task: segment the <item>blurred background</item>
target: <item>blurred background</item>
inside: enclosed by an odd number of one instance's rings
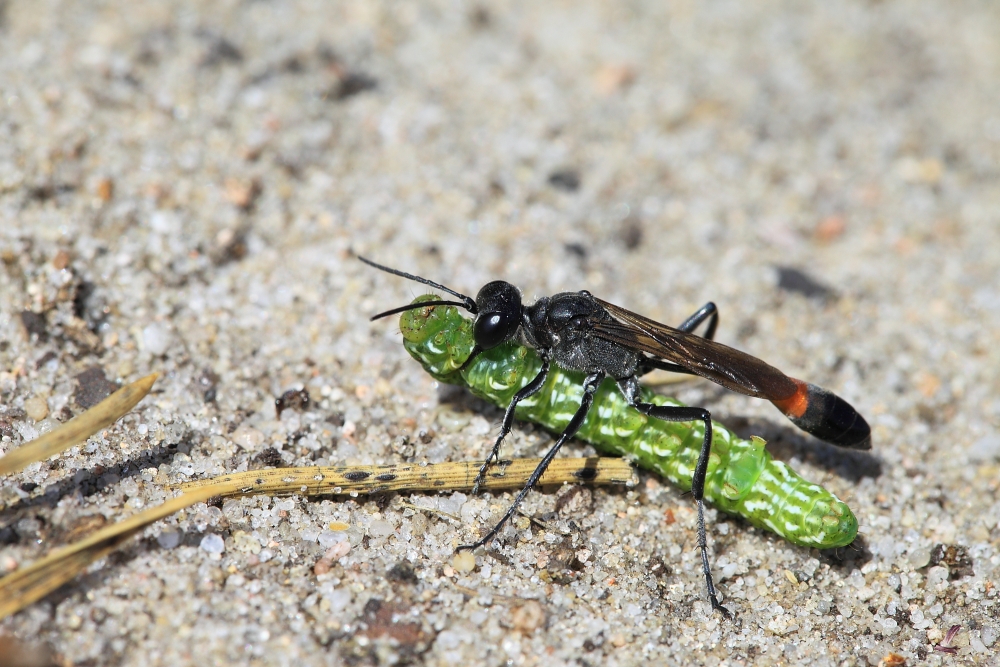
[[[164,483],[261,466],[477,459],[485,456],[501,412],[460,391],[438,386],[403,351],[395,322],[367,318],[423,292],[422,287],[362,266],[355,253],[473,294],[490,279],[520,285],[527,299],[580,288],[659,321],[676,324],[710,299],[721,309],[718,339],[843,396],[867,417],[875,433],[872,456],[843,454],[796,431],[772,408],[699,381],[663,388],[740,432],[765,436],[774,455],[846,500],[861,520],[861,547],[836,557],[800,549],[712,511],[710,534],[722,595],[738,619],[729,625],[709,613],[698,568],[691,499],[648,473],[632,491],[587,490],[583,509],[556,511],[557,494],[534,494],[525,512],[579,526],[573,548],[589,551],[571,584],[541,576],[555,551],[542,529],[526,527],[465,574],[450,568],[452,548],[477,533],[511,497],[427,496],[462,521],[407,510],[395,500],[243,501],[166,520],[88,577],[0,624],[4,633],[45,643],[70,664],[634,664],[648,660],[697,664],[895,664],[886,659],[995,665],[1000,538],[997,334],[1000,324],[1000,12],[992,3],[863,1],[836,4],[697,2],[422,3],[230,1],[213,3],[10,2],[0,5],[0,450],[6,451],[82,411],[84,387],[165,374],[137,412],[77,449],[1,482],[0,549],[0,574],[40,557],[94,516],[109,522],[164,497]],[[324,524],[346,521],[352,549],[330,573],[316,574]],[[518,427],[504,450],[510,456],[539,456],[552,437],[532,427]],[[314,400],[310,409],[274,417],[274,397],[303,386]],[[227,540],[222,555],[198,547],[207,530]],[[257,553],[240,551],[236,532],[255,536]],[[954,624],[956,657],[937,650]],[[405,561],[410,576],[387,575]]]

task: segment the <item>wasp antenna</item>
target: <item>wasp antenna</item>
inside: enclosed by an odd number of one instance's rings
[[[477,308],[474,299],[451,289],[443,285],[421,277],[378,264],[361,256],[357,256],[359,260],[366,264],[382,271],[442,290],[460,299],[462,303],[444,302],[426,302],[397,309],[380,314],[372,318],[373,320],[412,308],[430,305],[455,305],[463,307],[473,314],[477,314]]]
[[[444,305],[449,306],[468,307],[465,303],[456,301],[438,300],[433,301],[424,301],[417,303],[412,303],[385,311],[371,317],[369,321],[374,321],[386,317],[410,310],[427,307]]]

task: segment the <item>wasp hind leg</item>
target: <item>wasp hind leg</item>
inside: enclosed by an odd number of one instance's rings
[[[693,333],[696,328],[704,321],[708,318],[708,323],[704,337],[710,340],[714,340],[719,318],[718,309],[714,302],[708,302],[697,311],[686,319],[682,324],[678,326],[678,329],[687,333]]]
[[[709,562],[704,514],[704,490],[712,439],[712,425],[710,412],[703,408],[674,406],[659,406],[638,400],[638,380],[634,376],[618,381],[619,388],[632,406],[640,412],[648,416],[670,422],[682,422],[701,421],[704,425],[704,436],[699,456],[692,479],[691,490],[697,504],[698,544],[702,559],[703,573],[705,577],[709,599],[714,610],[719,611],[728,621],[732,619],[732,613],[719,602]]]

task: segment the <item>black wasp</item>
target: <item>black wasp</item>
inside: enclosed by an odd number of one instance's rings
[[[461,549],[473,549],[491,542],[524,497],[536,483],[563,443],[575,435],[592,405],[595,392],[605,378],[611,377],[631,407],[648,416],[670,422],[701,421],[704,425],[704,437],[691,485],[698,512],[698,543],[712,607],[729,618],[730,614],[718,601],[709,565],[704,518],[704,489],[712,439],[711,415],[705,408],[655,405],[639,400],[639,377],[655,369],[700,376],[738,393],[769,400],[801,429],[833,445],[855,449],[871,449],[870,426],[852,406],[830,391],[788,376],[761,360],[713,340],[718,323],[718,308],[710,301],[675,328],[657,322],[600,299],[586,291],[563,292],[524,306],[519,289],[505,281],[493,281],[481,288],[475,300],[436,282],[358,258],[374,268],[448,292],[459,301],[427,301],[395,308],[374,316],[373,320],[416,308],[438,305],[460,306],[475,315],[473,348],[464,368],[481,352],[512,340],[535,349],[543,363],[538,375],[517,392],[506,409],[498,437],[477,478],[477,487],[492,462],[499,461],[501,443],[511,429],[517,404],[541,390],[552,365],[586,374],[582,404],[502,519],[482,540]],[[693,333],[707,321],[704,337]]]

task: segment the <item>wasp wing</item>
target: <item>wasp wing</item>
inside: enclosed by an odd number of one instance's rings
[[[791,378],[762,360],[712,340],[662,324],[595,297],[595,299],[615,320],[590,321],[593,335],[678,365],[731,390],[750,396],[772,400],[786,399],[797,392],[797,385]]]

